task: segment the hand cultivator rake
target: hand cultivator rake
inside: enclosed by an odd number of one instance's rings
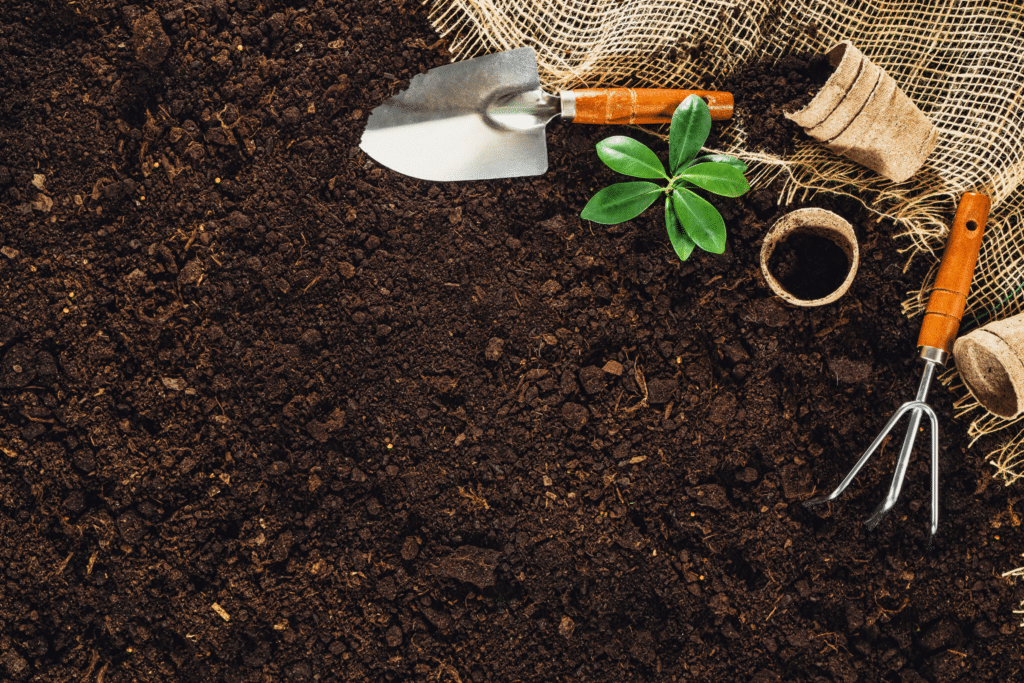
[[[803,502],[807,508],[830,502],[838,498],[850,484],[903,416],[909,414],[909,424],[896,465],[896,471],[887,495],[865,524],[873,530],[894,507],[901,491],[917,435],[923,419],[927,415],[931,428],[931,537],[937,533],[939,518],[939,440],[938,417],[925,401],[937,368],[944,366],[956,337],[970,287],[990,206],[990,199],[983,194],[967,193],[961,199],[946,248],[927,307],[917,342],[919,358],[925,362],[923,375],[914,400],[904,403],[895,413],[836,489],[827,496]]]

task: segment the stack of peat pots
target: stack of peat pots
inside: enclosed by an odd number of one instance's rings
[[[895,182],[904,182],[917,171],[934,148],[938,137],[938,130],[897,85],[894,79],[873,63],[849,42],[843,41],[825,53],[835,71],[807,106],[800,111],[784,114],[803,128],[811,136],[835,152],[867,167]]]

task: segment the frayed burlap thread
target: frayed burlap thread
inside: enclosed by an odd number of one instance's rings
[[[908,259],[920,254],[938,261],[960,196],[967,191],[985,192],[992,200],[992,211],[964,321],[965,330],[1024,311],[1024,192],[1018,189],[1024,176],[1024,112],[1021,75],[1024,71],[1024,4],[1010,0],[835,0],[564,0],[425,0],[431,7],[431,19],[456,61],[528,45],[536,49],[542,85],[552,91],[602,86],[717,88],[732,74],[761,59],[777,59],[792,52],[821,51],[847,39],[886,72],[939,129],[938,143],[923,167],[907,182],[896,184],[812,142],[801,140],[787,158],[748,151],[742,126],[734,122],[723,132],[725,150],[751,163],[753,184],[762,186],[781,176],[785,181],[781,204],[822,192],[849,195],[900,225]],[[976,437],[1013,426],[1014,438],[989,457],[1006,483],[1024,475],[1024,429],[978,410],[960,384],[962,410],[974,415],[969,432]],[[906,314],[922,314],[929,292],[926,284],[903,304]]]

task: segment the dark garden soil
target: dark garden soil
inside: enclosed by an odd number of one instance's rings
[[[768,270],[789,293],[802,300],[813,300],[826,297],[834,292],[842,285],[849,273],[850,261],[841,247],[826,237],[808,233],[794,232],[776,246],[768,260]]]
[[[357,148],[369,111],[416,74],[451,57],[413,0],[287,6],[268,0],[170,0],[155,3],[157,17],[121,3],[18,0],[0,3],[0,675],[3,681],[624,681],[1011,681],[1024,665],[1016,615],[1023,591],[998,576],[1019,564],[1021,493],[993,482],[981,448],[967,450],[966,423],[952,419],[952,394],[940,385],[932,395],[943,425],[942,524],[937,543],[928,549],[928,462],[915,458],[897,510],[873,533],[862,526],[888,486],[896,443],[888,443],[840,503],[809,511],[800,502],[835,485],[899,403],[912,397],[920,374],[913,357],[918,322],[903,318],[899,305],[932,265],[921,258],[905,274],[893,228],[848,205],[827,203],[854,221],[864,257],[850,295],[821,310],[788,309],[770,294],[757,267],[762,234],[781,211],[771,189],[720,203],[731,234],[725,255],[675,260],[656,211],[611,229],[581,222],[577,215],[593,192],[616,179],[594,154],[594,143],[619,128],[550,127],[551,172],[539,178],[456,184],[421,183],[375,166]]]
[[[818,92],[835,70],[823,54],[801,53],[785,56],[776,63],[765,61],[754,64],[726,81],[722,87],[733,94],[737,104],[736,118],[741,122],[746,133],[745,144],[750,149],[785,155],[792,151],[794,139],[802,135],[806,138],[801,127],[783,116],[784,112],[795,112],[805,107]]]

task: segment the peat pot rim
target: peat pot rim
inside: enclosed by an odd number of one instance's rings
[[[849,41],[845,40],[831,47],[825,54],[833,70],[829,77],[808,104],[803,108],[795,112],[783,113],[786,117],[804,128],[812,128],[820,124],[833,113],[845,97],[859,76],[865,61],[864,55]]]
[[[760,257],[762,274],[773,293],[792,305],[803,307],[814,307],[832,303],[844,295],[849,289],[855,277],[859,264],[859,245],[852,225],[838,214],[824,209],[811,207],[795,210],[786,214],[770,228],[763,242]],[[836,290],[827,296],[816,299],[801,299],[786,290],[770,271],[768,265],[775,248],[784,241],[789,235],[799,233],[817,235],[829,239],[843,250],[849,260],[849,269],[846,277]]]
[[[860,72],[852,85],[829,115],[814,127],[804,128],[807,134],[820,142],[827,143],[831,142],[842,134],[861,114],[881,83],[884,71],[872,62],[865,58],[862,63]]]

